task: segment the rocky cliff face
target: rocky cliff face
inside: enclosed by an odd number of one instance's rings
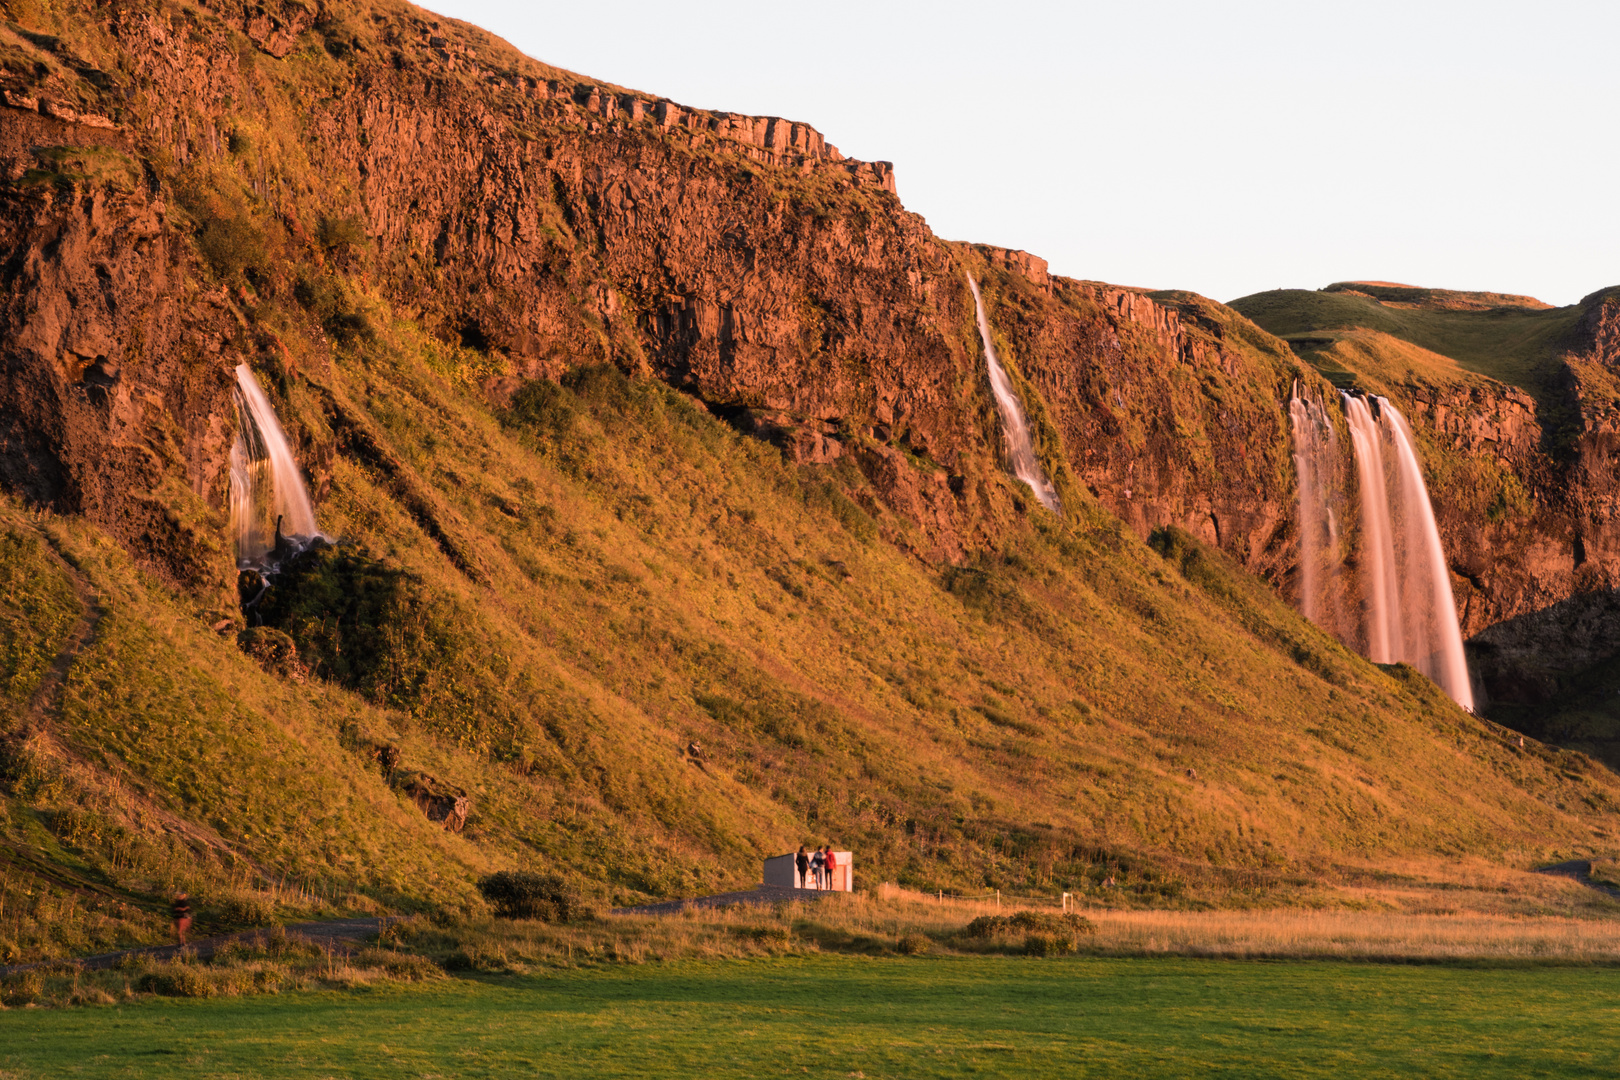
[[[231,427],[223,373],[265,349],[273,371],[319,379],[322,334],[285,334],[254,312],[301,286],[296,263],[317,264],[495,358],[486,388],[499,398],[524,380],[604,361],[658,375],[812,464],[851,462],[875,497],[922,528],[921,556],[951,561],[991,542],[1026,502],[997,465],[999,443],[963,276],[987,277],[994,323],[1011,344],[1033,414],[1046,417],[1044,453],[1075,463],[1075,479],[1140,529],[1183,523],[1259,568],[1278,566],[1289,495],[1277,388],[1298,372],[1290,356],[1251,332],[1239,348],[1222,344],[1231,317],[1190,296],[1157,301],[1138,293],[1050,278],[1042,261],[1021,253],[944,244],[898,202],[890,165],[847,160],[805,123],[687,109],[538,65],[479,31],[400,5],[218,4],[189,12],[129,5],[99,16],[103,29],[76,47],[43,35],[19,38],[15,48],[54,70],[51,87],[13,71],[6,101],[29,102],[46,95],[118,121],[95,130],[141,173],[138,192],[114,200],[87,180],[77,191],[101,208],[103,236],[144,229],[163,276],[148,288],[142,338],[73,345],[90,356],[76,369],[53,343],[13,350],[11,395],[36,410],[43,373],[55,364],[89,409],[96,379],[120,379],[128,409],[161,409],[91,426],[77,443],[26,412],[34,449],[6,466],[13,487],[111,521],[124,511],[50,477],[105,468],[119,431],[171,432],[187,488],[218,517],[224,446]],[[16,294],[73,297],[97,279],[88,254]],[[155,542],[150,553],[181,579],[201,556]],[[13,189],[15,244],[47,243]],[[95,66],[75,49],[116,58],[99,81],[75,73]],[[12,321],[25,344],[46,332],[20,310]],[[149,475],[122,474],[112,487],[149,488],[164,467]],[[147,390],[137,378],[178,380],[190,389]],[[119,303],[109,299],[104,317],[134,331]],[[185,200],[183,223],[164,215],[164,198]],[[39,138],[69,144],[84,140],[65,129]],[[320,421],[305,425],[305,441],[325,439]],[[311,461],[331,449],[306,445]]]
[[[29,110],[12,107],[0,127],[0,166],[8,180],[0,223],[0,278],[6,299],[0,309],[0,482],[56,512],[87,514],[170,579],[206,591],[222,584],[229,570],[214,508],[223,500],[223,473],[231,432],[227,352],[239,329],[225,295],[199,289],[187,240],[175,233],[164,199],[130,152],[130,135],[59,108]]]

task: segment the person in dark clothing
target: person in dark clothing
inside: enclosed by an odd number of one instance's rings
[[[810,860],[805,848],[802,844],[796,855],[795,862],[798,873],[798,888],[809,888],[808,876],[810,865]]]
[[[172,913],[178,944],[183,946],[186,941],[186,936],[192,924],[191,907],[187,893],[182,892],[177,895],[172,904]]]

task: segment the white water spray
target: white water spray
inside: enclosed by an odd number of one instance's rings
[[[986,357],[989,376],[997,409],[1001,419],[1009,461],[1015,476],[1029,487],[1039,501],[1055,514],[1062,516],[1061,501],[1045,475],[1036,456],[1027,422],[1015,390],[997,356],[979,288],[972,276],[967,277],[975,303],[977,322]]]
[[[1448,571],[1432,507],[1415,450],[1410,428],[1396,407],[1380,397],[1380,422],[1395,452],[1394,487],[1398,495],[1392,505],[1402,532],[1403,621],[1412,662],[1466,709],[1473,711],[1474,703]]]
[[[1346,394],[1344,400],[1352,437],[1360,494],[1363,550],[1362,561],[1367,656],[1377,663],[1390,663],[1407,659],[1401,615],[1402,597],[1396,561],[1380,429],[1364,399]]]
[[[273,408],[246,363],[236,367],[238,432],[230,454],[231,504],[232,529],[236,537],[237,555],[240,566],[262,565],[276,549],[278,537],[298,549],[320,534],[304,480]]]
[[[1421,671],[1470,712],[1474,703],[1451,585],[1438,530],[1409,425],[1389,400],[1342,394],[1351,440],[1360,505],[1359,557],[1356,564],[1361,596],[1359,626],[1341,627],[1338,607],[1342,554],[1332,508],[1343,503],[1343,492],[1335,480],[1338,457],[1331,424],[1319,403],[1300,399],[1296,393],[1289,406],[1300,489],[1301,605],[1307,616],[1348,641],[1354,639],[1369,658],[1379,663],[1408,662]]]

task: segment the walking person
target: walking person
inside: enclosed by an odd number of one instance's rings
[[[798,874],[797,888],[809,888],[809,875],[811,861],[804,845],[801,845],[796,855],[795,862]]]
[[[824,869],[825,857],[823,848],[819,847],[812,856],[810,862],[812,874],[815,883],[814,887],[819,890],[823,887],[822,882]]]
[[[192,924],[191,906],[187,892],[180,892],[176,896],[171,906],[171,910],[178,944],[184,946],[186,942],[186,936]]]
[[[824,860],[824,871],[827,883],[828,890],[839,888],[836,878],[836,871],[838,864],[836,855],[830,844],[826,848]]]

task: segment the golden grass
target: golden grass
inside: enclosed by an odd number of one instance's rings
[[[1419,961],[1504,960],[1620,963],[1620,921],[1562,917],[1525,917],[1467,912],[1452,914],[1418,914],[1396,911],[1325,910],[1213,912],[1138,911],[1090,913],[1098,931],[1087,951],[1113,955],[1168,955],[1202,957]]]
[[[1358,961],[1620,963],[1620,904],[1570,879],[1471,863],[1454,867],[1437,864],[1411,866],[1392,883],[1324,887],[1309,898],[1314,907],[1198,911],[1120,908],[1072,897],[1069,909],[1089,919],[1095,932],[1079,939],[1079,951],[1092,955],[1354,960]],[[1028,910],[1058,914],[1063,901],[940,896],[883,884],[874,891],[769,907],[688,908],[674,915],[616,914],[567,925],[477,918],[439,927],[420,919],[389,931],[389,944],[434,959],[448,968],[508,973],[606,963],[643,963],[817,953],[893,954],[913,950],[905,940],[922,934],[931,944],[929,951],[964,954],[1020,954],[1028,947],[1023,934],[971,939],[963,931],[977,917]],[[1433,876],[1433,870],[1455,871],[1449,880]]]

